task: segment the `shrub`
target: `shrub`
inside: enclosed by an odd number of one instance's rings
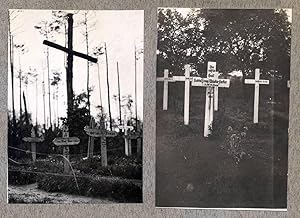
[[[103,197],[115,200],[119,202],[132,202],[137,203],[142,201],[142,185],[134,181],[115,178],[95,177],[77,176],[77,182],[79,187],[79,191],[73,177],[49,176],[39,176],[37,180],[38,184],[38,188],[42,189],[49,192],[62,192],[72,194],[78,194],[86,196],[95,197]]]

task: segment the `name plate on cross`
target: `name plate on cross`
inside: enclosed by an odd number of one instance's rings
[[[80,143],[80,139],[77,137],[69,137],[69,130],[67,126],[65,125],[64,124],[62,131],[62,137],[59,137],[55,138],[52,142],[57,146],[69,146],[76,145]]]
[[[216,87],[229,88],[230,84],[230,80],[228,79],[221,79],[205,78],[198,78],[194,77],[192,81],[192,86],[196,86],[209,87]]]
[[[117,132],[105,130],[103,129],[93,129],[86,127],[85,126],[84,130],[86,133],[88,135],[92,137],[113,137],[117,136]]]

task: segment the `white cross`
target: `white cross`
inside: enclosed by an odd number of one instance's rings
[[[253,84],[255,85],[254,98],[254,108],[253,119],[253,123],[258,123],[258,119],[259,103],[259,85],[267,85],[269,84],[269,80],[260,80],[260,71],[259,69],[255,69],[255,79],[245,79],[245,84]]]
[[[131,140],[127,137],[128,135],[128,130],[133,130],[133,126],[128,126],[127,123],[126,116],[124,116],[124,125],[117,126],[119,127],[117,128],[124,130],[125,142],[125,155],[128,156],[129,156],[131,152],[129,146],[129,140]]]
[[[214,111],[218,111],[218,88],[220,87],[216,86],[214,88]],[[214,79],[218,79],[219,75],[219,74],[217,71],[214,76]]]
[[[192,79],[192,77],[190,77],[191,68],[189,64],[188,64],[184,66],[185,70],[185,76],[173,76],[173,80],[176,81],[183,81],[185,82],[185,86],[184,103],[184,125],[188,125],[189,123],[189,109],[190,91],[190,82]]]
[[[162,82],[164,83],[163,96],[163,110],[167,110],[168,106],[168,83],[171,82],[175,82],[172,77],[170,79],[169,77],[169,73],[168,69],[165,69],[164,72],[164,77],[159,77],[158,76],[157,81]]]
[[[207,69],[207,78],[195,77],[193,78],[192,82],[192,86],[199,86],[206,87],[206,93],[205,110],[204,131],[204,137],[208,137],[208,136],[211,132],[212,131],[208,128],[213,125],[212,124],[213,122],[213,118],[214,106],[216,106],[216,102],[218,101],[218,96],[215,95],[216,88],[222,87],[223,88],[229,88],[230,84],[230,80],[228,79],[218,79],[218,72],[216,72],[216,62],[208,62]]]

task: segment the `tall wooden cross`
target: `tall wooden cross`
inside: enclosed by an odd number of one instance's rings
[[[255,79],[245,79],[245,84],[253,84],[255,85],[254,96],[254,108],[253,119],[253,123],[258,123],[258,119],[259,103],[259,85],[269,85],[269,80],[260,80],[260,71],[257,67],[257,69],[255,69]]]
[[[117,132],[111,131],[106,130],[103,119],[101,119],[100,122],[100,128],[89,127],[85,127],[84,130],[88,136],[89,135],[92,138],[96,137],[100,138],[101,148],[101,165],[105,167],[107,166],[107,138],[110,137],[115,137],[117,134]],[[93,155],[94,154],[88,153],[88,157],[91,158]],[[94,145],[91,146],[94,147]],[[88,151],[91,152],[91,150]],[[94,144],[94,139],[93,142]]]
[[[31,143],[31,147],[32,159],[35,163],[36,160],[36,143],[40,143],[44,141],[44,138],[42,137],[36,137],[35,131],[33,126],[32,128],[31,131],[31,137],[25,137],[24,136],[23,141]]]
[[[192,77],[190,77],[191,68],[192,67],[188,64],[184,66],[185,72],[185,76],[173,76],[173,80],[176,81],[181,81],[185,82],[184,106],[184,125],[188,125],[189,123],[189,110],[190,92],[190,82],[192,79]]]
[[[67,48],[54,43],[46,40],[43,41],[43,44],[57,49],[66,52],[67,54],[66,82],[67,86],[67,98],[68,112],[72,111],[73,107],[73,56],[77,56],[81,58],[85,59],[94,63],[97,63],[97,59],[82,53],[73,50],[73,14],[67,14],[68,26],[68,46]]]
[[[56,137],[52,142],[57,146],[63,146],[64,165],[64,173],[68,173],[70,172],[69,159],[69,146],[76,145],[80,143],[80,139],[77,137],[69,137],[69,129],[67,125],[63,125],[62,130],[62,137]]]
[[[168,83],[171,82],[175,82],[175,80],[171,77],[169,77],[169,73],[168,69],[165,69],[164,72],[164,77],[159,77],[158,76],[157,81],[162,82],[163,82],[164,86],[163,93],[163,110],[167,110],[168,108]]]
[[[195,77],[193,78],[192,82],[192,86],[199,86],[206,87],[206,95],[205,110],[204,131],[204,137],[208,137],[208,136],[211,132],[210,126],[211,127],[212,127],[215,102],[215,98],[217,98],[217,95],[216,97],[214,91],[215,93],[216,88],[229,88],[230,84],[230,80],[228,79],[220,79],[215,75],[217,74],[218,76],[218,72],[216,72],[216,62],[208,62],[207,69],[207,78]]]
[[[117,126],[119,127],[117,128],[124,130],[125,147],[125,154],[126,156],[130,156],[131,154],[131,141],[128,136],[128,130],[132,130],[134,129],[133,126],[128,126],[127,123],[126,116],[124,116],[124,125]]]

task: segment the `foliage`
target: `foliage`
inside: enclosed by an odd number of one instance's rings
[[[142,187],[129,180],[123,180],[118,178],[110,179],[105,178],[101,177],[78,177],[77,180],[80,192],[81,195],[95,197],[103,197],[112,199],[116,200],[120,202],[135,202],[137,203],[142,201]],[[38,177],[38,188],[42,189],[48,192],[61,192],[73,194],[79,194],[78,190],[73,177],[48,176]]]
[[[102,167],[101,164],[101,158],[94,157],[93,159],[89,160],[83,160],[76,162],[76,165],[74,165],[74,169],[79,171],[85,173],[96,175],[107,176],[111,176],[124,178],[131,179],[142,179],[142,162],[137,160],[136,156],[131,157],[117,156],[110,156],[108,159],[108,164],[110,164],[106,167]]]
[[[241,70],[245,76],[253,75],[255,67],[263,69],[263,73],[273,77],[275,75],[287,79],[289,78],[290,49],[291,37],[291,25],[284,10],[274,10],[270,9],[258,10],[238,10],[218,9],[214,10],[210,9],[192,10],[188,15],[184,17],[175,9],[159,9],[158,14],[158,42],[157,71],[161,74],[166,67],[175,74],[183,70],[183,64],[190,63],[200,75],[205,73],[207,61],[216,61],[218,64],[218,71],[222,73],[229,73],[235,70]]]

